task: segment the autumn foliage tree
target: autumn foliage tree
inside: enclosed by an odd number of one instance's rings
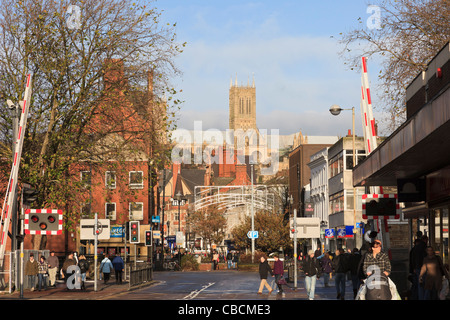
[[[189,218],[189,222],[191,226],[191,229],[196,235],[201,237],[212,249],[213,244],[220,245],[224,239],[225,235],[227,221],[224,215],[225,211],[224,209],[219,209],[217,205],[212,205],[202,210],[198,210],[190,214]]]
[[[160,20],[161,13],[154,7],[127,0],[85,0],[81,1],[27,0],[1,0],[0,7],[0,103],[4,107],[0,109],[0,156],[5,162],[2,168],[10,169],[12,133],[12,118],[5,101],[11,100],[17,104],[23,97],[26,74],[33,73],[33,92],[23,149],[20,172],[20,180],[31,184],[39,190],[38,205],[44,207],[62,207],[66,215],[79,212],[79,208],[69,208],[65,205],[73,199],[82,186],[69,181],[69,169],[72,164],[88,161],[91,166],[102,165],[112,160],[127,160],[144,154],[158,160],[163,159],[164,148],[148,144],[159,140],[155,138],[155,119],[163,119],[164,126],[159,132],[163,135],[169,131],[171,110],[176,109],[179,102],[175,97],[177,90],[170,85],[170,78],[179,73],[173,59],[182,52],[184,44],[177,43],[173,25],[162,24]],[[122,66],[123,78],[109,78],[109,83],[105,84],[105,72],[118,60]],[[148,89],[149,72],[152,72],[151,94]],[[155,99],[166,95],[167,99],[163,101]],[[139,116],[140,122],[132,121]],[[93,123],[103,125],[95,127]]]
[[[284,215],[270,212],[264,210],[260,210],[255,213],[254,221],[255,231],[258,231],[259,235],[255,242],[255,249],[265,252],[272,252],[277,251],[282,246],[285,250],[292,247],[292,242],[289,235],[289,222],[284,219]],[[251,230],[251,216],[246,216],[242,222],[232,230],[232,237],[236,245],[240,248],[251,248],[251,240],[247,237],[247,233]]]

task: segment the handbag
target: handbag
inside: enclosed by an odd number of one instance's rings
[[[280,285],[287,285],[287,283],[284,278],[285,277],[281,277],[278,281],[277,283]]]

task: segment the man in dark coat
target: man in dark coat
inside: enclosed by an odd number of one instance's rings
[[[308,250],[308,256],[305,260],[303,264],[303,270],[305,274],[305,285],[307,293],[309,300],[314,300],[314,295],[315,291],[316,281],[320,277],[322,273],[322,269],[320,263],[316,257],[313,250]]]
[[[269,291],[269,295],[273,290],[269,285],[267,282],[267,278],[269,273],[273,276],[273,273],[271,268],[268,263],[268,262],[265,257],[262,256],[260,259],[259,269],[260,279],[261,279],[260,286],[258,292],[258,294],[262,294],[262,289],[263,291],[264,285]]]

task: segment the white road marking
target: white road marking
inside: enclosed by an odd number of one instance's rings
[[[199,294],[206,289],[210,287],[216,283],[214,282],[206,285],[202,286],[202,289],[193,291],[188,295],[181,299],[182,300],[191,300],[193,299]]]

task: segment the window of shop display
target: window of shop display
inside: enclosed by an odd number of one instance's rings
[[[330,210],[331,214],[342,212],[344,209],[344,192],[340,192],[330,196],[329,200],[330,204]]]
[[[439,255],[443,258],[443,261],[447,262],[449,258],[449,233],[448,229],[449,225],[448,221],[449,213],[449,208],[441,208],[436,210],[435,211],[435,235],[436,251],[439,251]]]

